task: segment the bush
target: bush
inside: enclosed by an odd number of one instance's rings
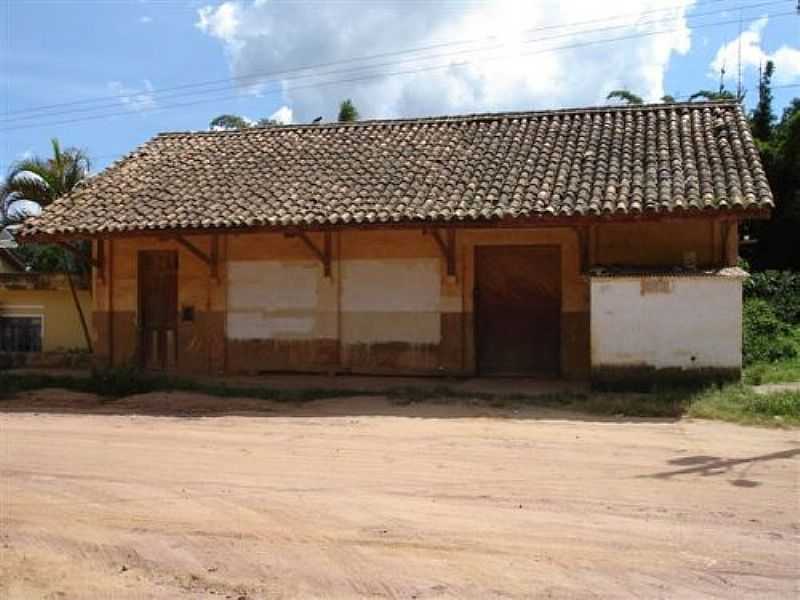
[[[772,307],[780,320],[796,325],[800,325],[800,273],[788,271],[768,271],[752,273],[750,277],[745,280],[743,288],[745,299],[761,299],[767,301]]]
[[[797,336],[792,326],[780,319],[776,311],[766,300],[758,298],[745,300],[743,315],[743,360],[746,365],[762,362],[774,362],[793,358],[798,355]]]

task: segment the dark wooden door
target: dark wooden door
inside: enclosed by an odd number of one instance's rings
[[[140,342],[140,363],[143,368],[164,370],[173,367],[176,361],[178,304],[177,299],[177,280],[178,260],[176,251],[140,251],[138,259]]]
[[[475,318],[478,372],[484,375],[526,375],[557,376],[560,368],[561,263],[559,248],[550,246],[484,246],[476,248],[475,265]]]

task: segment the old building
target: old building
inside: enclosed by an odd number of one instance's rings
[[[767,216],[773,202],[744,114],[736,103],[689,103],[261,128],[228,132],[172,133],[159,135],[26,223],[22,239],[47,241],[94,240],[94,328],[96,356],[107,363],[202,373],[275,371],[508,375],[608,379],[658,375],[738,375],[741,364],[741,273],[736,267],[738,222]]]
[[[76,296],[85,314],[90,314],[91,300],[86,279],[77,276],[73,282],[75,297],[65,275],[29,272],[24,262],[13,250],[0,247],[0,366],[53,365],[75,364],[78,353],[87,351],[86,339],[75,303]]]

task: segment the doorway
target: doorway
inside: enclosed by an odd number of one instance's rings
[[[177,316],[178,310],[177,287],[178,258],[176,251],[140,251],[138,255],[138,281],[140,340],[139,346],[140,366],[146,369],[167,370],[175,367],[177,360]]]
[[[475,250],[475,320],[477,367],[479,375],[555,377],[560,373],[561,262],[560,248],[556,246],[509,245],[505,246],[478,246]]]

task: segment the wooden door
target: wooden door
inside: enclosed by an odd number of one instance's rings
[[[557,376],[560,368],[561,261],[559,248],[550,246],[483,246],[476,248],[475,265],[475,324],[478,373],[484,375],[518,375]]]
[[[140,251],[138,257],[140,352],[140,363],[143,368],[163,370],[174,367],[176,362],[178,305],[177,298],[177,278],[178,260],[176,251]]]

